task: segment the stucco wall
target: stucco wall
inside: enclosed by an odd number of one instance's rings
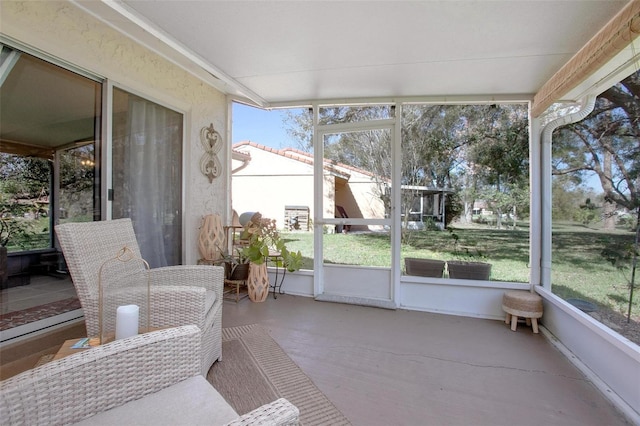
[[[251,161],[247,167],[234,174],[232,178],[232,206],[240,214],[246,211],[259,211],[263,216],[276,220],[278,229],[284,228],[284,210],[286,205],[307,206],[312,217],[314,208],[313,195],[313,166],[251,146],[246,146],[239,150],[251,154]]]
[[[185,113],[185,138],[184,153],[186,166],[183,172],[184,185],[186,189],[184,196],[184,237],[185,263],[194,264],[198,257],[196,243],[201,217],[206,213],[226,214],[227,167],[225,163],[228,148],[226,143],[218,155],[223,165],[223,175],[210,184],[208,180],[199,170],[199,161],[204,151],[200,141],[200,129],[212,123],[226,141],[227,105],[225,95],[155,53],[132,41],[110,27],[70,3],[53,1],[29,2],[0,1],[0,29],[3,34],[24,44],[105,78],[125,89]]]
[[[242,168],[242,161],[234,161],[232,169],[239,168],[232,178],[233,208],[240,214],[246,211],[260,211],[264,217],[276,219],[278,228],[284,227],[284,207],[288,205],[309,207],[311,216],[314,212],[313,187],[313,165],[306,162],[284,156],[267,147],[262,148],[250,145],[244,145],[235,149],[251,156],[250,161]],[[337,178],[332,174],[325,171],[323,190],[324,196],[323,203],[324,217],[334,218],[336,204],[344,207],[350,218],[384,218],[384,206],[378,195],[377,184],[367,175],[348,169],[349,182]],[[366,230],[367,226],[353,226],[353,230]]]
[[[379,185],[369,176],[356,172],[351,172],[349,180],[349,190],[356,204],[355,208],[357,209],[358,215],[347,212],[351,217],[360,217],[368,219],[381,219],[385,218],[384,205],[380,197],[380,192]]]

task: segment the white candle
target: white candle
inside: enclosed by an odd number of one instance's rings
[[[116,327],[116,332],[115,339],[117,340],[137,335],[139,326],[139,305],[124,305],[117,308]]]

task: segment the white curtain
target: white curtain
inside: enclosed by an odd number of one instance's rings
[[[114,191],[113,218],[128,217],[132,219],[143,258],[153,267],[173,265],[181,263],[181,183],[182,115],[159,105],[122,91],[114,89],[114,105],[126,105],[126,111],[120,111],[116,120],[114,107],[113,187]]]

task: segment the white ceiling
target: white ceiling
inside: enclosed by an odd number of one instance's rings
[[[496,1],[272,1],[120,1],[105,3],[77,0],[77,4],[229,94],[243,97],[263,106],[301,105],[313,100],[348,100],[378,98],[442,98],[528,99],[602,27],[628,2],[613,0],[587,1],[500,0]]]

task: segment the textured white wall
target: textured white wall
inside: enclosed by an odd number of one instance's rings
[[[225,214],[227,201],[226,186],[228,167],[225,163],[228,147],[226,140],[227,104],[225,95],[148,49],[134,42],[100,21],[67,2],[50,1],[28,2],[0,1],[0,29],[3,34],[31,47],[110,80],[124,89],[184,112],[186,120],[184,153],[186,165],[183,175],[186,191],[184,195],[184,233],[185,263],[192,264],[197,261],[197,235],[202,216],[207,213]],[[200,141],[200,129],[212,123],[226,142],[218,155],[223,165],[223,175],[210,184],[207,178],[200,172],[199,161],[204,151]]]
[[[233,208],[240,214],[247,211],[260,211],[264,217],[276,219],[278,228],[284,227],[284,210],[286,205],[308,206],[312,217],[314,210],[313,183],[313,165],[302,161],[286,157],[268,148],[264,149],[248,144],[237,148],[237,150],[250,155],[251,159],[245,167],[238,170],[232,177],[233,195]],[[325,174],[323,187],[324,197],[323,204],[325,217],[333,218],[336,204],[343,206],[351,218],[384,218],[384,205],[379,197],[376,183],[369,176],[350,169],[345,169],[349,176],[348,186],[342,181],[337,182],[333,175]],[[239,168],[243,162],[234,160],[232,168]]]
[[[233,175],[232,180],[233,202],[233,208],[240,214],[247,211],[259,211],[263,217],[275,219],[279,229],[284,228],[284,212],[287,205],[305,206],[309,207],[310,217],[312,217],[314,205],[313,182],[313,166],[273,153],[251,146],[243,146],[240,151],[251,154],[251,160],[247,167]]]

